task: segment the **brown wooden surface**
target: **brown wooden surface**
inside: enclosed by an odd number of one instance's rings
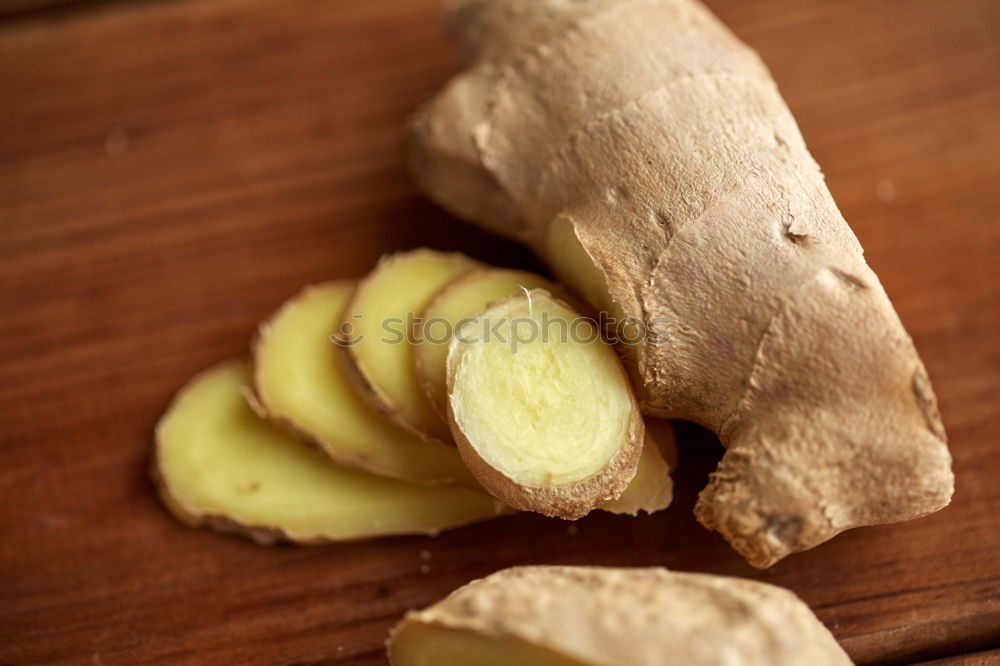
[[[462,529],[436,539],[400,538],[323,548],[264,547],[179,526],[158,506],[146,475],[152,426],[176,389],[196,370],[245,351],[255,323],[306,282],[363,274],[383,251],[422,245],[460,249],[503,264],[532,265],[528,253],[451,220],[422,199],[401,169],[397,142],[404,116],[444,81],[455,65],[438,30],[437,0],[172,0],[96,4],[18,0],[0,23],[0,285],[0,663],[381,663],[385,633],[406,608],[425,606],[471,578],[517,563],[656,565],[753,577],[790,587],[802,596],[859,662],[997,663],[1000,638],[1000,274],[1000,4],[994,0],[715,0],[709,3],[771,66],[843,210],[859,236],[928,366],[950,436],[959,486],[952,507],[921,521],[853,531],[759,573],[693,520],[690,508],[721,450],[711,436],[691,426],[681,427],[682,461],[676,504],[669,512],[636,520],[600,515],[581,520],[574,535],[561,522],[525,515]]]

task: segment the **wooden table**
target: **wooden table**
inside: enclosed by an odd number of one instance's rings
[[[709,4],[769,62],[828,180],[920,350],[935,384],[954,455],[958,486],[953,506],[924,520],[851,532],[760,573],[747,566],[719,538],[696,525],[691,506],[722,451],[714,438],[693,426],[681,426],[682,465],[673,509],[637,520],[595,514],[575,526],[527,514],[454,531],[436,539],[400,538],[322,548],[265,547],[179,526],[157,503],[146,475],[152,427],[176,389],[196,370],[245,351],[255,324],[305,283],[365,273],[382,252],[421,245],[462,250],[496,263],[533,266],[528,252],[453,221],[422,198],[401,168],[398,146],[403,118],[443,82],[456,66],[439,31],[437,0],[166,0],[143,2],[8,0],[0,4],[0,532],[0,663],[380,663],[387,630],[407,608],[424,606],[474,577],[520,562],[655,565],[752,577],[789,587],[807,601],[859,663],[905,663],[939,658],[950,664],[1000,663],[1000,244],[1000,9],[997,0],[713,0]]]

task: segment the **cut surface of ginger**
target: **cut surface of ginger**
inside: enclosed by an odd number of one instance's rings
[[[425,395],[418,379],[413,358],[413,324],[433,294],[452,279],[476,266],[476,262],[463,255],[418,249],[383,258],[371,274],[362,280],[343,314],[344,324],[353,329],[352,344],[347,349],[365,394],[379,410],[399,424],[426,439],[450,441],[446,424]]]
[[[422,324],[417,329],[418,344],[413,348],[418,378],[427,397],[443,417],[447,411],[447,388],[446,365],[449,343],[459,323],[480,313],[492,302],[508,297],[523,289],[543,288],[553,292],[555,288],[553,284],[537,274],[518,270],[485,268],[471,271],[444,286],[431,300],[421,315]]]
[[[554,273],[560,281],[570,286],[579,294],[583,295],[594,309],[606,312],[617,321],[625,319],[625,315],[620,305],[614,301],[610,293],[606,278],[576,236],[576,229],[567,217],[558,217],[552,221],[544,247],[546,260],[552,267]]]
[[[462,456],[481,484],[494,495],[514,507],[567,518],[578,518],[606,501],[619,497],[634,475],[641,451],[643,426],[631,389],[614,351],[601,340],[593,324],[539,289],[502,300],[462,327],[450,348],[448,361],[449,419]]]
[[[337,281],[307,287],[289,301],[261,328],[255,351],[254,385],[257,398],[270,417],[285,423],[312,440],[335,461],[380,475],[420,483],[440,483],[479,487],[455,449],[437,442],[428,442],[389,421],[355,392],[346,375],[344,355],[329,336],[337,330],[342,312],[355,287],[354,281]]]
[[[444,486],[424,486],[388,479],[337,465],[276,424],[259,417],[248,405],[243,392],[252,379],[250,363],[242,360],[223,363],[200,374],[181,390],[157,427],[154,477],[164,503],[183,523],[246,535],[262,543],[284,540],[301,543],[316,543],[397,534],[435,534],[442,530],[496,516],[500,508],[494,499],[476,491]]]

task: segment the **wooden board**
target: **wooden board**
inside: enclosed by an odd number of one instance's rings
[[[156,503],[146,472],[153,425],[176,389],[196,370],[245,351],[256,323],[305,283],[365,273],[382,252],[421,245],[462,250],[498,263],[532,267],[528,252],[455,222],[421,198],[401,168],[398,145],[404,117],[441,84],[456,66],[438,29],[437,0],[173,0],[91,4],[19,1],[0,23],[0,588],[0,663],[381,663],[385,632],[406,609],[428,604],[470,579],[519,562],[655,565],[752,577],[789,587],[804,598],[859,663],[906,663],[939,657],[946,663],[995,663],[1000,639],[1000,348],[1000,160],[1000,4],[992,0],[714,0],[709,4],[767,59],[830,183],[929,367],[951,441],[959,487],[952,507],[921,521],[855,531],[758,573],[691,517],[693,501],[722,451],[712,436],[692,426],[681,427],[682,463],[675,506],[667,513],[633,520],[602,515],[581,520],[571,535],[565,523],[524,514],[432,538],[400,538],[323,548],[264,547],[179,526]]]

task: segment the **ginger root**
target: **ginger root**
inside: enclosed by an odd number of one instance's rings
[[[699,521],[720,532],[753,566],[764,567],[853,527],[912,519],[947,506],[955,485],[944,433],[926,371],[876,275],[865,263],[860,245],[835,205],[791,115],[761,59],[695,0],[460,0],[450,3],[448,23],[463,45],[468,66],[413,120],[408,157],[415,177],[431,197],[456,214],[532,246],[562,279],[597,307],[644,323],[650,336],[627,350],[627,364],[645,413],[699,422],[717,433],[728,450],[695,508]]]
[[[261,325],[254,349],[254,385],[256,398],[268,417],[281,422],[313,441],[336,462],[383,476],[418,483],[463,485],[475,489],[480,487],[453,447],[426,441],[387,420],[354,391],[347,377],[343,353],[330,338],[339,324],[342,312],[355,288],[354,281],[336,281],[307,287],[283,305],[270,320]]]
[[[494,303],[475,319],[462,326],[451,343],[447,361],[448,413],[452,433],[464,461],[485,489],[511,507],[569,519],[581,517],[604,502],[619,498],[634,476],[642,448],[644,426],[628,380],[612,348],[605,344],[591,321],[582,317],[538,288]]]
[[[596,567],[530,566],[503,570],[468,584],[427,609],[410,612],[394,630],[387,645],[391,666],[665,666],[679,664],[687,666],[801,666],[849,666],[851,661],[829,632],[794,593],[776,586],[748,580],[713,575],[673,572],[660,568],[617,569]]]
[[[194,378],[181,390],[157,427],[153,477],[165,506],[183,523],[246,536],[264,545],[284,540],[302,544],[311,544],[395,534],[429,534],[503,514],[507,509],[483,493],[456,487],[416,485],[342,467],[276,425],[255,414],[243,393],[253,378],[249,362],[234,361],[215,366]]]

